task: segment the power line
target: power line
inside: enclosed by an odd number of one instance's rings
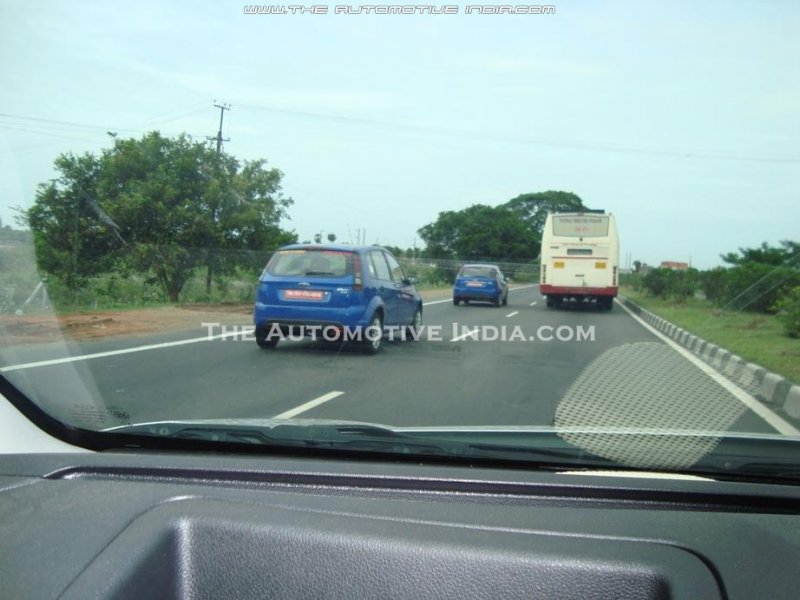
[[[146,120],[146,123],[163,123],[172,121],[195,113],[205,109],[206,105],[206,101],[202,101],[179,109],[171,110]]]
[[[773,163],[800,163],[800,156],[739,154],[634,146],[610,142],[601,142],[584,140],[550,139],[509,133],[414,125],[413,124],[294,110],[254,105],[236,105],[243,109],[253,110],[362,125],[385,127],[406,131],[440,134],[479,139],[574,149],[630,154],[644,154],[660,156],[693,159],[726,160]]]
[[[109,130],[122,132],[135,133],[140,133],[139,130],[121,128],[108,126],[94,125],[69,121],[56,120],[44,118],[10,114],[4,113],[0,113],[0,117],[8,118],[41,123],[46,123],[56,125],[65,125],[83,129],[109,131]]]
[[[133,134],[144,135],[150,130],[140,130],[110,126],[94,125],[83,123],[23,115],[16,115],[5,113],[0,113],[0,118],[6,119],[0,122],[0,128],[15,131],[61,139],[81,142],[95,139],[99,136],[105,136],[119,132]],[[58,141],[44,144],[38,144],[21,148],[14,148],[0,154],[0,155],[40,149],[58,145]],[[200,138],[205,136],[194,134],[186,134],[191,138]],[[77,133],[81,135],[60,135],[71,132]],[[177,133],[163,132],[167,135],[178,135]]]

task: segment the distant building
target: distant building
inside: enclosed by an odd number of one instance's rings
[[[667,261],[662,261],[659,268],[663,268],[673,270],[677,270],[684,271],[689,269],[689,264],[685,262]]]

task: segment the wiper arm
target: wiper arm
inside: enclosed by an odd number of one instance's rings
[[[378,426],[364,424],[304,422],[266,421],[263,425],[243,422],[162,422],[123,426],[107,429],[105,432],[152,436],[173,439],[198,440],[211,442],[245,444],[276,447],[335,449],[346,449],[403,454],[450,455],[461,454],[466,445],[446,441],[441,445],[435,440],[421,439]]]
[[[536,435],[524,445],[512,445],[493,438],[487,442],[479,436],[477,441],[472,434],[435,431],[400,431],[377,425],[345,421],[323,422],[312,420],[266,420],[257,424],[244,420],[189,422],[163,422],[116,427],[105,431],[168,438],[222,443],[245,444],[276,448],[297,448],[327,450],[340,450],[398,455],[431,456],[443,458],[513,462],[536,468],[550,467],[554,468],[603,467],[615,466],[613,462],[586,453],[551,434]]]

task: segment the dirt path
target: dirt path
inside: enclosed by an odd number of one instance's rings
[[[12,345],[56,341],[61,339],[80,340],[103,338],[113,336],[132,336],[186,329],[200,329],[202,323],[219,323],[227,325],[251,325],[252,303],[242,304],[214,304],[182,305],[115,311],[89,311],[64,315],[0,315],[0,331],[4,345]],[[425,301],[449,298],[451,291],[446,289],[420,291]]]

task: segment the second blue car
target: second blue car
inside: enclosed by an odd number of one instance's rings
[[[496,306],[507,305],[508,299],[508,285],[502,272],[497,265],[481,264],[464,264],[456,277],[453,289],[453,303],[456,307],[462,302],[478,301],[489,302]]]

